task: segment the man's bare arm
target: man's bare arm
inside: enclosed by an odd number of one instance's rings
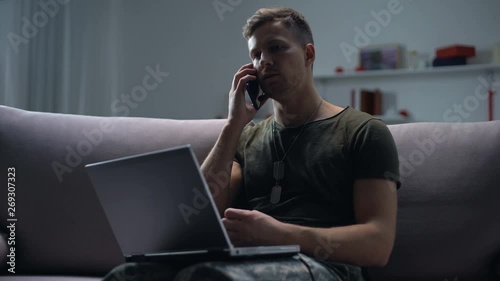
[[[391,254],[395,237],[397,205],[397,194],[394,182],[378,179],[367,179],[365,180],[356,180],[354,186],[354,205],[357,224],[348,226],[328,228],[314,228],[285,224],[283,240],[287,244],[299,244],[303,252],[319,259],[323,259],[354,264],[362,266],[385,266]],[[279,240],[274,243],[279,244]]]
[[[209,186],[211,192],[220,214],[223,215],[225,210],[232,202],[239,188],[242,184],[241,169],[239,164],[233,161],[240,135],[241,135],[242,129],[228,124],[224,126],[220,135],[215,145],[201,166],[202,172]]]
[[[223,215],[226,208],[231,204],[235,194],[242,184],[241,168],[237,163],[233,161],[239,140],[244,127],[252,120],[256,113],[256,111],[252,104],[247,104],[245,98],[245,88],[246,82],[256,79],[256,71],[251,63],[242,66],[234,76],[231,89],[229,93],[228,118],[228,122],[223,128],[219,137],[209,154],[201,166],[201,169],[209,186],[220,214]]]

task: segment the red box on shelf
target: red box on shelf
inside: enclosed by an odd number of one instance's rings
[[[476,51],[474,46],[460,45],[450,45],[452,46],[443,47],[436,50],[436,57],[440,58],[457,57],[473,57],[476,55]]]

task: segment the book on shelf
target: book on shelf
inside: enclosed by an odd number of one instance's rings
[[[361,89],[360,94],[360,110],[369,114],[374,115],[381,115],[383,114],[382,103],[382,94],[381,92],[378,88],[374,91],[365,89]]]

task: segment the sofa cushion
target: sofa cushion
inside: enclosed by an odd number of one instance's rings
[[[84,169],[84,164],[186,144],[191,144],[200,164],[215,142],[226,120],[175,120],[146,118],[100,117],[34,112],[0,106],[0,170],[5,177],[8,167],[15,167],[16,175],[16,240],[16,270],[18,274],[69,274],[102,276],[112,268],[124,260],[105,218],[104,214]],[[6,192],[0,192],[0,210],[7,210]],[[0,216],[0,229],[6,229],[6,212],[1,211]]]
[[[387,267],[370,269],[370,273],[374,280],[455,280],[486,280],[493,258],[500,254],[500,206],[499,202],[500,194],[500,121],[470,123],[419,123],[388,126],[395,139],[399,155],[402,186],[398,193],[399,208],[397,226],[397,235],[393,252]]]

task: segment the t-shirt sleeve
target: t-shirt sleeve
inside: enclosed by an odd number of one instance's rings
[[[358,128],[358,130],[353,134],[352,150],[354,175],[354,179],[380,178],[394,181],[399,189],[401,185],[400,181],[398,153],[394,140],[387,126],[380,119],[370,119]]]
[[[243,164],[243,147],[241,142],[241,138],[240,137],[240,142],[238,144],[233,160],[241,165]]]

